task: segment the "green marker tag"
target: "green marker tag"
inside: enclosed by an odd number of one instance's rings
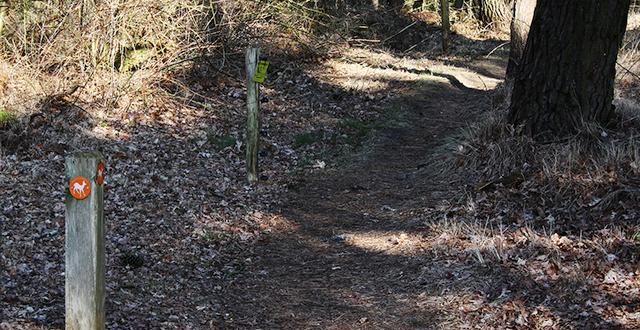
[[[266,77],[268,68],[269,66],[269,62],[265,60],[260,60],[258,63],[255,75],[253,81],[259,83],[263,83]]]

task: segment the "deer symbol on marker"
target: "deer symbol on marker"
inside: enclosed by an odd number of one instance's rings
[[[80,195],[84,195],[84,191],[87,185],[87,181],[83,181],[82,184],[81,184],[77,182],[74,183],[73,188],[74,192],[75,192]]]
[[[91,191],[91,189],[89,185],[89,181],[85,178],[80,176],[73,178],[70,182],[69,187],[69,191],[73,197],[80,200],[84,199],[88,196]]]

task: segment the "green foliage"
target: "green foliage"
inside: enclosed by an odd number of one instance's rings
[[[3,127],[7,126],[17,121],[17,118],[13,113],[3,110],[0,109],[0,128]]]
[[[140,48],[131,49],[125,51],[117,57],[115,63],[115,67],[121,72],[127,72],[135,70],[139,68],[151,59],[152,59],[155,54],[154,49],[150,48],[142,47]]]

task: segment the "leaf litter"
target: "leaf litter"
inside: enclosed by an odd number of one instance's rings
[[[433,65],[355,49],[342,60],[324,62],[324,75],[314,66],[275,71],[275,80],[263,88],[263,118],[260,184],[246,185],[243,158],[244,94],[240,81],[191,82],[210,105],[201,108],[189,102],[157,101],[150,109],[122,108],[94,115],[102,124],[71,116],[53,125],[33,128],[30,144],[0,158],[0,329],[63,328],[64,318],[64,156],[73,151],[99,149],[107,158],[106,200],[107,246],[107,322],[109,328],[183,328],[187,329],[248,328],[404,329],[449,328],[543,329],[638,328],[640,319],[638,308],[639,280],[636,238],[618,221],[636,217],[632,207],[591,215],[605,224],[589,231],[573,229],[570,220],[576,202],[590,206],[599,196],[576,190],[581,199],[556,204],[562,194],[542,190],[554,185],[541,185],[535,175],[514,182],[498,179],[481,191],[451,185],[455,178],[441,176],[434,163],[450,156],[439,147],[467,120],[475,120],[488,105],[491,93],[457,89],[438,77],[426,78],[415,70]],[[368,79],[369,75],[382,75],[389,69],[391,79]],[[392,125],[368,125],[378,120]],[[355,139],[366,139],[365,143],[352,144]]]

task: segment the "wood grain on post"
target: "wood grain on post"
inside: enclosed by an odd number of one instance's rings
[[[247,86],[247,104],[248,116],[246,138],[246,165],[248,180],[251,183],[255,183],[258,179],[258,159],[259,137],[260,122],[259,111],[259,84],[254,81],[254,79],[260,54],[260,49],[254,47],[247,49],[246,58]]]
[[[443,51],[448,53],[449,45],[450,24],[449,5],[449,0],[440,0],[441,9],[442,29],[443,36],[442,41]]]
[[[70,330],[101,330],[105,328],[105,261],[103,195],[103,186],[96,183],[97,168],[99,163],[104,163],[103,155],[94,151],[93,153],[78,153],[66,158],[65,166],[67,180],[81,177],[82,182],[88,181],[87,185],[77,186],[76,192],[81,190],[89,195],[81,200],[74,198],[71,193],[74,187],[67,187],[66,207],[65,252],[65,329]]]

